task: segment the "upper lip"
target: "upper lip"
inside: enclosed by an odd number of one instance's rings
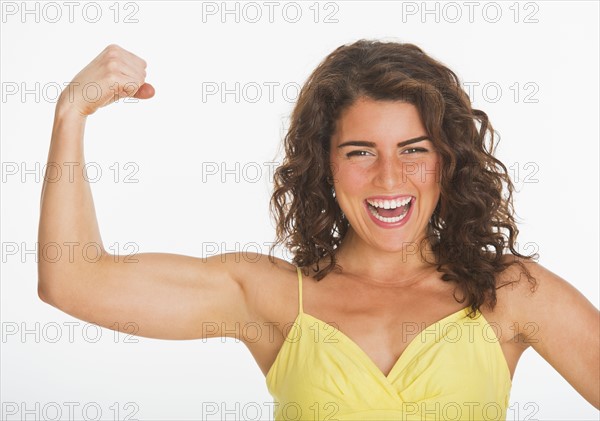
[[[411,195],[405,195],[387,196],[380,195],[376,196],[372,196],[364,200],[390,200],[404,199],[407,198],[413,198],[413,196]]]

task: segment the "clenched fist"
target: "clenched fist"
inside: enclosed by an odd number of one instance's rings
[[[145,69],[147,65],[144,60],[115,44],[111,44],[107,47],[93,60],[85,68],[79,72],[61,94],[57,106],[69,108],[78,111],[83,117],[93,114],[97,109],[124,97],[131,97],[141,99],[147,99],[153,97],[155,92],[153,86],[145,82],[146,73]]]

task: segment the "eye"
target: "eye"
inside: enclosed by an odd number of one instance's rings
[[[362,155],[370,153],[368,151],[360,150],[355,150],[357,151],[353,151],[346,154],[346,157],[357,156],[368,156],[366,155]]]
[[[427,149],[415,147],[413,148],[409,148],[404,151],[403,152],[403,153],[409,151],[416,151],[417,153],[420,152],[427,152]]]

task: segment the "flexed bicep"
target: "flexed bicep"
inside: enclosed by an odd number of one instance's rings
[[[114,330],[127,326],[127,332],[139,336],[162,339],[193,339],[222,336],[227,336],[227,332],[235,332],[232,328],[246,321],[248,313],[243,289],[232,269],[232,259],[225,262],[221,255],[203,258],[164,253],[141,253],[130,256],[105,255],[103,259],[76,272],[71,272],[72,279],[48,279],[47,295],[42,298],[48,303],[77,318]],[[224,327],[217,330],[213,326]]]

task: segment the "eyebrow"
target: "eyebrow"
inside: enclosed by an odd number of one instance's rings
[[[374,142],[358,140],[350,140],[339,145],[336,147],[341,148],[347,146],[354,146],[375,147],[376,143]],[[429,140],[428,136],[420,136],[415,138],[409,139],[398,143],[397,146],[402,147],[414,143],[424,140]]]

